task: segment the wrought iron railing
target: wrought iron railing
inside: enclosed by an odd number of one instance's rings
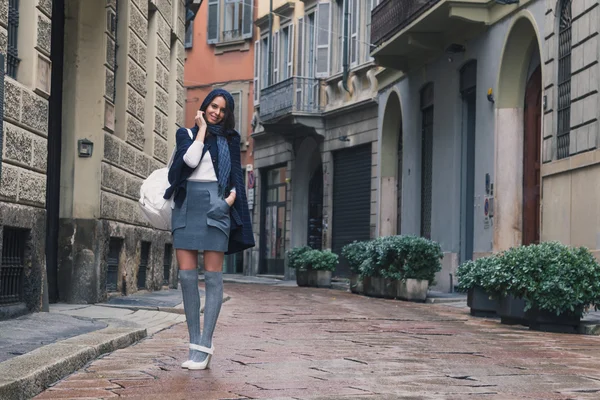
[[[322,108],[320,104],[320,80],[315,78],[296,77],[292,77],[261,90],[260,101],[260,116],[262,121],[267,121],[293,113],[316,114],[322,112]]]
[[[119,238],[110,238],[109,245],[109,252],[107,260],[106,287],[107,292],[112,292],[117,291],[118,283],[118,274],[120,254],[123,240]]]
[[[373,44],[378,45],[390,38],[413,21],[425,11],[441,1],[442,0],[382,0],[378,6],[372,11],[371,40]]]
[[[4,305],[17,303],[23,300],[24,283],[23,282],[25,258],[25,249],[28,239],[29,231],[21,229],[9,228],[4,228],[2,246],[2,255],[0,269],[0,305]]]
[[[229,41],[233,41],[238,40],[242,38],[242,34],[240,29],[233,29],[235,30],[223,31],[223,37],[222,41],[226,42]]]
[[[20,62],[18,55],[18,43],[19,11],[19,0],[10,0],[8,7],[8,25],[7,32],[8,30],[7,56],[7,69],[6,74],[12,78],[16,78],[18,66]]]
[[[149,257],[150,247],[150,242],[141,242],[141,252],[140,263],[138,269],[138,275],[137,286],[139,290],[145,289],[146,285],[147,273]]]

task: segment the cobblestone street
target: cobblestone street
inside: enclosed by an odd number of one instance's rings
[[[187,331],[184,322],[125,349],[119,350],[96,361],[39,395],[37,399],[68,399],[121,397],[147,399],[501,399],[596,399],[600,397],[600,338],[591,336],[550,334],[530,331],[524,328],[503,326],[495,320],[469,317],[466,310],[443,305],[420,304],[368,298],[334,290],[235,284],[225,284],[225,292],[232,297],[223,306],[215,337],[215,355],[209,371],[189,371],[179,368],[187,353]]]

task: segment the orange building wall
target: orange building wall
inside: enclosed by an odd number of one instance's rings
[[[255,37],[250,40],[249,50],[243,51],[236,50],[217,55],[215,53],[215,45],[207,44],[207,16],[208,2],[204,1],[194,21],[193,47],[187,50],[184,74],[184,85],[186,89],[185,122],[188,127],[194,126],[194,117],[206,95],[215,87],[223,87],[228,90],[231,85],[238,85],[242,82],[247,82],[249,90],[243,92],[246,114],[244,132],[239,132],[245,137],[248,144],[246,151],[242,151],[242,166],[253,164],[251,135],[252,131],[251,122],[254,111],[253,97],[254,57],[254,45]],[[256,6],[252,12],[256,13]]]

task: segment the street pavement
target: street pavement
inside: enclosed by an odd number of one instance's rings
[[[223,305],[214,341],[215,354],[210,371],[190,371],[179,368],[187,353],[187,332],[185,323],[177,324],[129,347],[115,351],[93,362],[39,395],[35,399],[99,399],[120,397],[138,399],[376,399],[495,399],[600,399],[600,338],[596,336],[570,335],[536,332],[520,327],[500,325],[497,320],[470,317],[467,308],[438,304],[419,304],[390,300],[374,299],[334,290],[265,285],[226,283],[225,290],[232,298]]]

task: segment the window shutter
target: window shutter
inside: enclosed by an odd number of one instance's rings
[[[330,39],[330,3],[320,3],[318,7],[317,18],[317,60],[315,77],[323,77],[327,76],[329,71],[330,55],[329,49]]]
[[[294,49],[294,26],[292,23],[289,27],[288,42],[288,58],[287,62],[288,74],[287,72],[288,77],[292,77],[293,75],[293,71]]]
[[[303,76],[304,48],[303,44],[304,40],[304,19],[299,17],[298,22],[298,43],[297,58],[296,75],[301,77]]]
[[[254,44],[254,79],[253,83],[254,97],[254,104],[258,106],[260,99],[260,73],[261,67],[260,63],[261,57],[261,47],[260,42],[258,39]]]
[[[189,24],[185,33],[185,41],[184,45],[186,49],[191,49],[193,45],[193,44],[194,24],[192,20],[192,23]]]
[[[273,69],[273,84],[277,83],[279,80],[279,31],[275,31],[274,34],[273,45],[272,50],[273,48],[273,63],[272,61]]]
[[[219,0],[209,0],[208,7],[208,24],[207,43],[212,44],[219,42],[219,22],[220,14],[219,12],[220,4]]]
[[[253,18],[252,5],[252,0],[244,0],[243,5],[243,9],[242,32],[242,38],[247,39],[252,38],[253,24],[252,16]]]

